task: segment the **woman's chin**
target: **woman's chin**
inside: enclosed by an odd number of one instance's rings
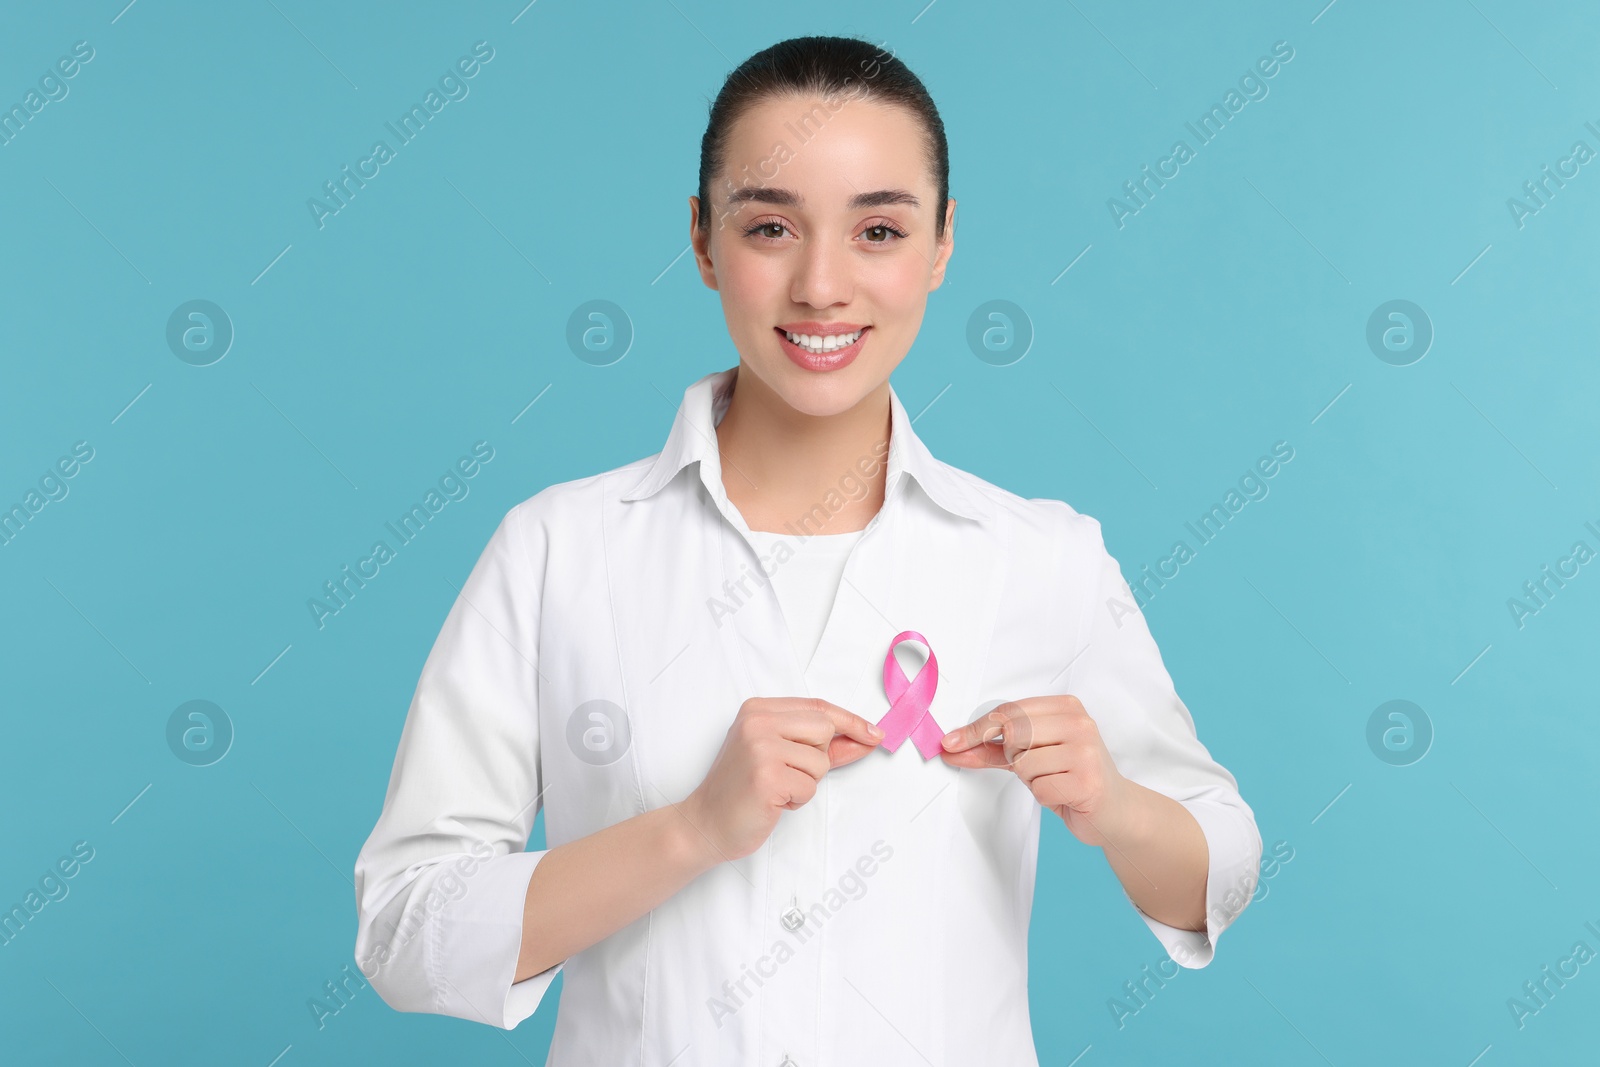
[[[852,409],[879,384],[868,367],[856,366],[822,374],[800,370],[791,366],[778,368],[780,374],[775,390],[789,406],[802,413],[819,417],[837,415]]]
[[[835,370],[819,371],[806,369],[797,365],[781,352],[763,353],[759,363],[745,359],[769,390],[799,412],[818,417],[836,415],[850,410],[882,385],[893,368],[883,369],[879,360],[868,357],[855,360]]]

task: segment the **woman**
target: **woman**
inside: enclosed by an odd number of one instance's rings
[[[389,1005],[513,1026],[533,1013],[557,972],[566,974],[550,1064],[1037,1064],[1028,1013],[1027,940],[1041,811],[1048,807],[1081,842],[1101,848],[1138,914],[1180,965],[1199,968],[1253,892],[1261,846],[1251,809],[1201,743],[1095,521],[1057,500],[1023,498],[936,460],[916,436],[888,377],[908,351],[954,247],[944,127],[921,82],[898,60],[859,40],[816,36],[785,41],[753,56],[728,78],[711,109],[690,233],[703,282],[719,293],[739,364],[691,384],[661,452],[618,469],[547,488],[507,513],[462,590],[425,665],[401,738],[383,811],[357,862],[358,962]],[[534,816],[543,809],[549,848],[525,852]]]

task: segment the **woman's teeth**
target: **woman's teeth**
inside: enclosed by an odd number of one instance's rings
[[[863,331],[859,330],[852,333],[825,336],[799,334],[784,332],[790,342],[813,354],[824,354],[853,344],[861,335]]]

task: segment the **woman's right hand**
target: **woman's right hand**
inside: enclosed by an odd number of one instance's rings
[[[795,810],[812,799],[822,776],[833,768],[851,763],[875,749],[884,734],[875,724],[834,704],[813,697],[750,698],[742,704],[705,779],[683,802],[684,813],[724,861],[751,855],[772,834],[782,810]]]

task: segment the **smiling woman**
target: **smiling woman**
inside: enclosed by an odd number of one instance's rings
[[[1038,1067],[1028,1003],[1029,929],[1042,813],[1105,856],[1136,916],[1181,967],[1202,968],[1257,881],[1261,838],[1233,777],[1202,745],[1138,611],[1113,622],[1100,605],[1126,587],[1095,520],[1057,499],[1025,498],[933,457],[888,379],[910,350],[955,246],[944,127],[924,86],[902,62],[860,39],[806,36],[754,54],[729,76],[712,106],[688,223],[700,280],[718,295],[739,362],[690,383],[661,451],[618,468],[547,487],[507,512],[462,588],[424,667],[402,733],[382,813],[356,864],[358,960],[387,942],[393,950],[370,980],[388,1005],[516,1027],[564,974],[549,1065],[964,1063]],[[482,842],[494,848],[459,898],[434,892]],[[764,570],[777,534],[799,535],[793,562]],[[529,832],[543,810],[549,847],[528,852]],[[389,935],[411,913],[425,928],[398,945]],[[871,894],[842,893],[848,871],[873,878]],[[736,589],[735,611],[707,612],[707,603]]]
[[[928,293],[940,286],[951,250],[955,202],[948,197],[948,150],[943,123],[924,86],[902,63],[865,43],[846,38],[802,38],[781,43],[752,58],[730,76],[712,108],[702,145],[698,196],[691,197],[691,235],[702,280],[721,294],[729,329],[750,382],[718,431],[726,448],[738,455],[775,425],[781,431],[748,460],[763,470],[802,435],[829,452],[820,470],[814,456],[796,455],[788,477],[774,477],[812,500],[829,472],[844,462],[837,446],[882,435],[881,418],[887,377],[908,351],[920,327]],[[794,498],[751,499],[758,473],[739,463],[729,493],[755,529],[772,529],[800,503]],[[844,414],[851,433],[806,434],[807,419]],[[869,498],[833,530],[859,529],[882,503]],[[765,181],[734,187],[732,174],[749,175],[746,161],[767,159],[771,152],[777,166],[758,168]],[[777,507],[776,521],[750,514],[746,506]],[[760,435],[747,434],[753,421],[763,425]],[[876,393],[878,402],[862,406],[867,393]]]

